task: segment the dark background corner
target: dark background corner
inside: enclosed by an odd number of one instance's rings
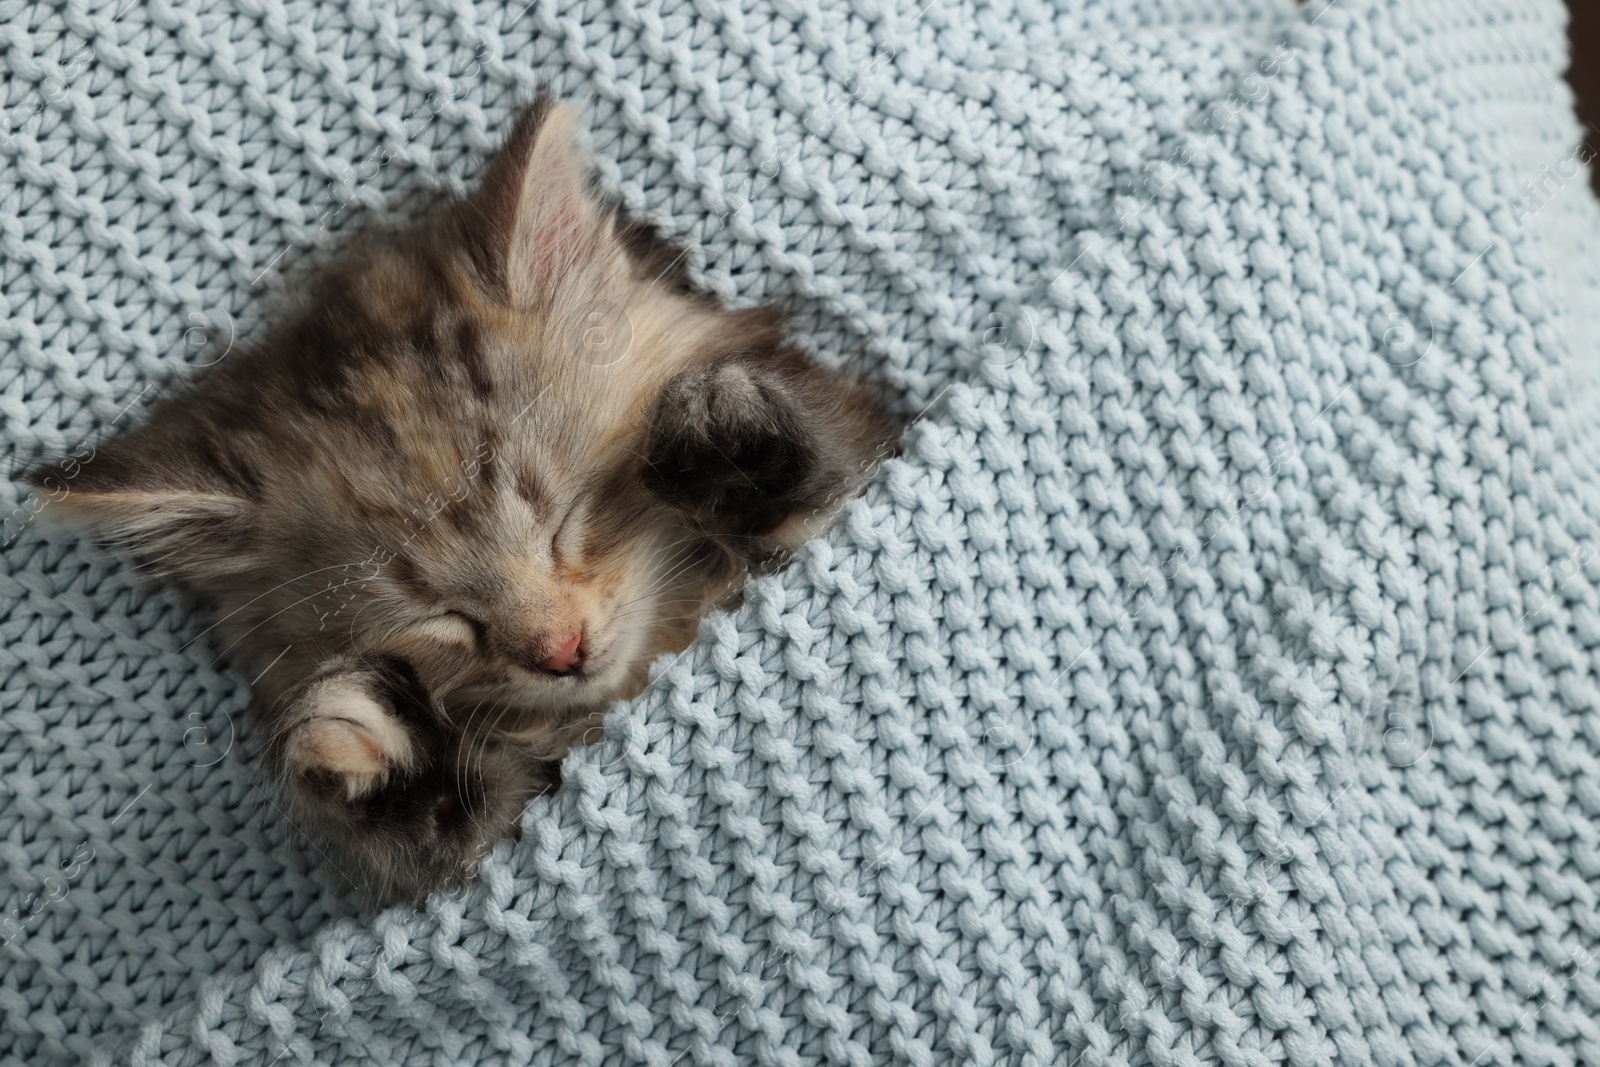
[[[1600,51],[1600,4],[1592,0],[1567,0],[1570,18],[1569,31],[1571,59],[1567,77],[1576,95],[1579,119],[1586,124],[1583,139],[1591,154],[1600,148],[1600,92],[1600,64],[1595,63],[1595,57]],[[1591,180],[1600,195],[1600,170],[1591,166]]]

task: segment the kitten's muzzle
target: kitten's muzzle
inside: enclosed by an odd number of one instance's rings
[[[564,676],[579,673],[585,661],[587,651],[584,644],[584,629],[580,626],[569,633],[552,639],[545,643],[540,651],[534,653],[532,657],[535,669],[542,673],[558,676]]]

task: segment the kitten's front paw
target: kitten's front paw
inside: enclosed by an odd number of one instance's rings
[[[893,429],[881,406],[854,381],[815,368],[789,348],[760,346],[727,352],[709,364],[683,372],[667,383],[654,406],[647,442],[645,485],[664,500],[697,515],[717,532],[743,538],[751,555],[789,550],[816,533],[838,507],[861,490],[877,462],[892,451]]]
[[[317,678],[294,702],[294,717],[284,725],[281,758],[286,776],[317,781],[351,802],[384,787],[395,772],[403,775],[418,768],[420,757],[414,732],[400,718],[390,691],[392,685],[382,672],[352,663]]]
[[[530,756],[521,746],[502,741],[480,724],[453,727],[404,661],[390,657],[347,657],[331,662],[285,696],[276,707],[271,753],[290,822],[324,848],[339,873],[375,908],[405,901],[419,904],[435,891],[464,884],[496,841],[517,836],[519,819],[529,800],[559,786],[559,765]]]

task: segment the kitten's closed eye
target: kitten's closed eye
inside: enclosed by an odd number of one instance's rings
[[[476,620],[460,612],[446,612],[421,620],[413,626],[412,632],[419,636],[444,643],[472,647],[477,646],[483,639],[483,625]]]
[[[778,562],[863,486],[896,434],[880,403],[851,376],[819,368],[785,340],[782,316],[768,307],[733,311],[689,290],[671,269],[681,258],[617,216],[592,190],[569,110],[545,98],[524,112],[472,196],[390,231],[364,235],[306,284],[297,310],[156,406],[144,423],[98,445],[92,462],[39,465],[33,484],[72,484],[51,509],[204,601],[251,679],[288,811],[379,904],[461,878],[492,841],[512,833],[523,803],[553,782],[553,766],[613,702],[640,693],[655,658],[686,646],[711,608],[731,604],[748,569]]]

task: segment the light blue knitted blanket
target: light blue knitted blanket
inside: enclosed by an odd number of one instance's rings
[[[785,299],[823,359],[863,359],[918,419],[899,458],[836,528],[613,713],[605,742],[571,757],[561,794],[538,802],[471,891],[372,919],[338,904],[253,779],[245,691],[184,605],[32,519],[26,493],[6,485],[0,658],[0,1064],[848,1064],[1455,1065],[1600,1063],[1600,389],[1596,210],[1566,88],[1563,8],[1552,0],[1140,0],[601,0],[320,4],[271,0],[0,0],[0,424],[12,464],[44,452],[81,453],[188,367],[227,358],[278,277],[361,207],[471,177],[540,78],[587,103],[602,178],[631,205],[694,242],[694,272],[730,300]]]

